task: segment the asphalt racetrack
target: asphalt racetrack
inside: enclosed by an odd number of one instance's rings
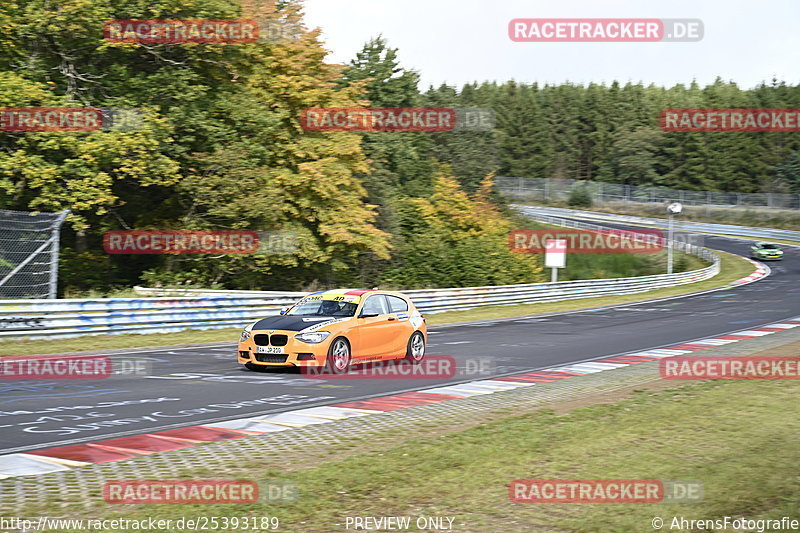
[[[236,364],[235,341],[211,346],[170,349],[150,349],[112,355],[112,359],[137,359],[151,365],[146,375],[129,375],[100,380],[0,380],[0,453],[4,454],[85,442],[367,398],[561,365],[665,346],[751,328],[800,315],[800,249],[787,247],[784,261],[770,263],[771,276],[750,285],[688,297],[545,317],[512,319],[462,325],[431,327],[427,354],[453,356],[458,370],[453,377],[434,379],[313,379],[293,372],[250,372]],[[750,242],[706,235],[705,246],[747,256]]]

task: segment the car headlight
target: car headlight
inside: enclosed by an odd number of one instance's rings
[[[305,343],[319,343],[325,340],[330,334],[330,332],[324,331],[316,331],[318,332],[301,333],[296,335],[295,339]]]
[[[240,342],[243,342],[247,340],[251,337],[251,332],[247,330],[244,330],[241,334],[239,343]]]

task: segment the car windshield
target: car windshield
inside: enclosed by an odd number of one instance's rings
[[[780,249],[777,245],[773,244],[764,244],[760,246],[762,247],[760,248],[767,249]]]
[[[298,316],[323,316],[346,317],[353,316],[357,308],[356,303],[327,300],[310,301],[300,302],[289,310],[285,315]]]

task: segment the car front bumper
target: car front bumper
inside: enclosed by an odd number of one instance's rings
[[[239,342],[237,350],[237,357],[239,364],[248,364],[270,367],[320,367],[325,365],[328,351],[333,336],[330,336],[321,343],[306,343],[293,339],[297,332],[273,331],[275,335],[287,335],[288,339],[286,345],[277,347],[282,349],[282,353],[278,354],[258,353],[259,346],[255,341],[256,336],[267,334],[267,331],[252,331],[249,339]]]

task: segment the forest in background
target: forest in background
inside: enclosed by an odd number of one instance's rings
[[[696,84],[666,88],[631,83],[547,85],[487,82],[420,90],[418,72],[401,66],[400,53],[380,37],[373,38],[348,65],[327,65],[319,30],[303,29],[296,40],[231,45],[110,43],[103,40],[101,27],[109,19],[255,19],[302,26],[302,6],[295,1],[215,0],[62,0],[57,11],[40,0],[9,0],[0,7],[0,107],[69,106],[137,108],[145,119],[136,131],[54,132],[0,132],[0,209],[73,211],[62,232],[60,291],[106,290],[138,284],[216,288],[295,290],[340,286],[431,287],[503,284],[544,280],[538,256],[508,252],[506,235],[517,223],[492,190],[491,175],[569,178],[698,190],[800,192],[800,140],[791,133],[663,133],[657,124],[664,107],[800,107],[800,89],[777,81],[748,90],[720,80],[702,89]],[[232,229],[289,230],[298,236],[301,246],[294,253],[245,256],[109,256],[102,251],[102,234],[117,229]],[[300,112],[308,107],[421,107],[425,106],[486,107],[494,110],[498,124],[493,132],[304,132],[299,123]]]

